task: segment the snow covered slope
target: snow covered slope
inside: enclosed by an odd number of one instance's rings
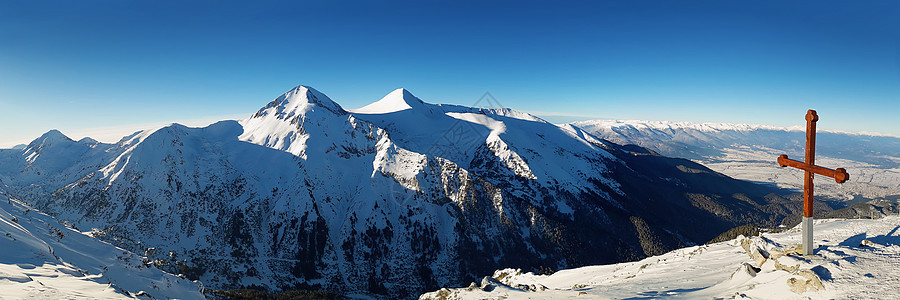
[[[584,192],[591,184],[591,180],[598,181],[618,194],[618,183],[609,178],[609,163],[618,160],[592,141],[535,117],[505,109],[489,109],[425,103],[405,89],[397,89],[378,101],[360,109],[351,112],[359,118],[368,121],[387,131],[398,146],[418,153],[445,158],[465,169],[480,169],[494,167],[484,165],[496,160],[518,177],[534,180],[544,187],[562,187],[572,192]],[[611,199],[607,192],[595,188],[594,192]]]
[[[788,168],[772,168],[777,155],[786,154],[793,158],[803,160],[805,143],[805,127],[799,126],[787,128],[761,125],[649,121],[594,120],[572,123],[598,137],[620,144],[634,144],[651,149],[663,155],[692,159],[722,173],[736,178],[767,183],[775,183],[782,188],[802,189],[802,173]],[[830,184],[834,181],[820,176],[816,179],[817,195],[827,196],[834,199],[849,200],[859,197],[870,199],[900,197],[900,138],[885,136],[824,131],[820,130],[817,135],[817,164],[834,168],[843,167],[851,174],[851,180],[843,185]],[[804,124],[803,118],[798,118],[800,125]],[[828,121],[824,118],[820,123]]]
[[[625,147],[594,138],[575,126],[556,126],[530,115],[508,109],[486,109],[426,103],[402,88],[363,108],[348,111],[314,88],[299,85],[271,101],[246,120],[219,122],[200,129],[176,125],[135,133],[114,144],[72,140],[52,130],[20,150],[0,150],[0,180],[9,186],[8,192],[44,212],[83,228],[95,229],[95,235],[126,250],[145,254],[154,265],[217,289],[260,288],[272,290],[323,289],[350,297],[408,298],[442,286],[461,284],[500,267],[557,269],[633,260],[708,240],[737,225],[749,223],[777,225],[781,218],[799,211],[799,202],[780,197],[778,189],[731,179],[692,162],[653,155],[638,147]]]
[[[143,257],[100,241],[95,238],[78,231],[70,224],[62,222],[12,198],[0,187],[0,238],[0,298],[7,299],[37,298],[44,299],[117,299],[149,296],[158,299],[174,298],[187,299],[203,298],[200,286],[196,283],[161,271],[154,267],[144,265]]]
[[[816,220],[815,225],[816,250],[813,256],[802,256],[795,252],[800,242],[799,227],[780,233],[765,233],[759,237],[746,238],[742,236],[730,241],[680,249],[634,262],[584,267],[560,271],[550,275],[537,275],[513,269],[499,270],[466,288],[443,289],[423,295],[419,299],[623,299],[627,298],[728,299],[892,299],[900,296],[896,288],[900,283],[900,217],[891,216],[875,220]]]

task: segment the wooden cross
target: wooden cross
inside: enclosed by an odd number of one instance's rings
[[[807,121],[805,162],[798,161],[789,159],[787,155],[782,155],[777,158],[777,162],[780,167],[791,166],[805,171],[804,178],[804,214],[801,225],[802,233],[802,251],[803,255],[811,255],[813,248],[812,234],[813,200],[813,182],[814,174],[818,174],[834,178],[837,183],[844,183],[849,179],[849,175],[844,168],[838,168],[833,170],[815,165],[814,161],[815,151],[816,124],[818,117],[815,110],[808,110],[805,118]]]

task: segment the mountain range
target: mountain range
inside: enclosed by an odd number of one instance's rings
[[[781,127],[761,125],[621,120],[593,120],[572,123],[597,137],[621,144],[635,144],[663,155],[690,159],[732,177],[761,183],[776,184],[780,187],[797,190],[803,187],[802,173],[788,168],[774,168],[776,158],[783,153],[801,161],[805,153],[805,126]],[[900,138],[886,135],[853,133],[819,130],[816,140],[816,164],[832,168],[844,167],[851,175],[850,181],[839,185],[825,177],[818,176],[816,180],[816,194],[829,199],[839,205],[877,199],[900,200]],[[819,123],[827,123],[830,114],[836,119],[840,113],[822,111]],[[801,111],[798,124],[805,124]]]
[[[154,267],[201,282],[209,289],[251,288],[273,291],[321,289],[348,297],[410,298],[443,286],[459,286],[503,267],[545,272],[588,265],[632,261],[686,246],[702,244],[733,227],[746,224],[775,226],[802,206],[789,190],[733,179],[690,160],[663,156],[640,146],[618,144],[590,133],[573,124],[555,125],[534,116],[506,108],[484,108],[426,103],[403,88],[357,110],[347,110],[316,89],[300,85],[274,99],[251,116],[239,121],[222,121],[199,129],[176,125],[134,133],[111,145],[86,138],[75,142],[58,131],[49,131],[23,148],[0,150],[0,187],[20,202],[79,228],[91,229],[93,236],[133,253],[141,253]]]

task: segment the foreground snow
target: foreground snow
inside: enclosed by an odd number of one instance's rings
[[[817,220],[815,226],[816,250],[813,256],[800,256],[795,252],[800,241],[799,227],[780,233],[765,233],[760,237],[744,238],[708,245],[685,248],[635,262],[586,267],[560,271],[548,276],[536,275],[511,269],[499,270],[490,277],[483,278],[480,284],[474,283],[467,288],[446,289],[422,295],[421,299],[533,299],[599,298],[604,299],[673,297],[705,299],[717,298],[791,299],[897,298],[900,294],[896,288],[900,283],[900,217],[892,216],[876,220]]]
[[[76,231],[53,218],[15,200],[5,197],[5,192],[0,191],[0,238],[0,299],[119,299],[126,298],[165,299],[169,298],[192,299],[204,298],[198,284],[144,265],[140,256],[113,246]]]

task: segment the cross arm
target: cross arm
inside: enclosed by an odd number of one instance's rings
[[[807,164],[796,160],[789,159],[787,155],[782,155],[778,157],[777,161],[780,167],[784,167],[788,166],[800,169],[817,174],[829,177],[834,178],[837,183],[844,183],[849,179],[849,175],[844,168],[830,169],[814,165]]]

